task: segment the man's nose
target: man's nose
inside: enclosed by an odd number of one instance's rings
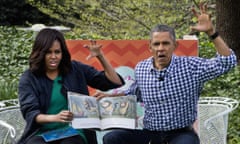
[[[156,50],[163,50],[164,48],[162,44],[159,44],[156,48]]]

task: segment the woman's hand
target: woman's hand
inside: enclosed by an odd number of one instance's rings
[[[126,95],[124,93],[112,94],[106,93],[99,91],[97,91],[93,96],[97,98],[98,100],[105,97],[111,97],[122,96]]]
[[[94,57],[95,57],[99,56],[103,54],[101,50],[102,46],[103,45],[98,45],[96,42],[96,40],[90,40],[90,45],[84,45],[83,47],[88,49],[90,52],[90,53],[87,57],[86,59],[88,60]]]
[[[56,118],[57,122],[71,122],[73,118],[73,113],[67,110],[64,110],[62,111],[56,115]]]
[[[97,99],[98,100],[104,97],[109,97],[113,95],[99,91],[97,91],[94,95],[93,93],[93,97],[96,97]]]
[[[67,110],[63,110],[57,114],[38,114],[36,117],[36,122],[39,123],[45,123],[58,122],[62,122],[64,123],[72,121],[73,117],[73,113]]]

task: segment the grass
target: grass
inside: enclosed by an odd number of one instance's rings
[[[0,100],[14,99],[17,98],[17,84],[14,83],[0,82]]]

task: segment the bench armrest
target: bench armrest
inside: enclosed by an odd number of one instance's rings
[[[0,120],[0,125],[6,128],[7,128],[10,133],[11,138],[15,138],[16,136],[16,131],[14,127],[8,123],[4,121]]]

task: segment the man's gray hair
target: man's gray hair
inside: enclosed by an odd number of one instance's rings
[[[170,27],[166,25],[160,24],[157,25],[153,28],[152,29],[150,32],[150,39],[151,41],[153,37],[152,36],[154,32],[169,32],[171,37],[173,41],[176,41],[176,37],[174,28]]]

